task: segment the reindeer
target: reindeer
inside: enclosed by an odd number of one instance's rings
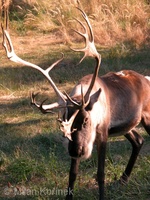
[[[84,23],[77,19],[76,19],[81,25],[85,32],[75,31],[78,34],[84,38],[86,44],[84,49],[72,49],[75,51],[84,52],[84,57],[80,60],[80,64],[85,57],[89,56],[94,58],[96,62],[94,73],[84,76],[75,86],[69,95],[60,91],[55,84],[49,74],[52,69],[59,63],[62,61],[64,56],[58,60],[45,70],[38,66],[29,62],[23,60],[16,55],[14,50],[8,30],[2,27],[3,37],[3,45],[7,55],[8,59],[14,62],[28,66],[41,72],[48,80],[55,92],[58,98],[58,101],[54,103],[46,105],[44,101],[40,104],[35,101],[36,95],[32,94],[31,98],[34,105],[44,113],[50,113],[53,109],[57,109],[58,113],[60,113],[59,118],[60,128],[67,139],[68,137],[68,150],[71,157],[71,164],[69,178],[68,193],[66,197],[67,200],[73,199],[73,191],[74,185],[78,172],[79,164],[82,159],[88,159],[92,153],[93,145],[96,143],[98,155],[98,164],[97,177],[99,188],[99,199],[104,200],[104,183],[105,177],[104,172],[107,140],[109,136],[123,135],[128,139],[132,146],[132,153],[126,168],[119,180],[123,183],[127,183],[132,170],[143,143],[144,139],[138,133],[135,128],[140,123],[142,124],[148,134],[150,134],[150,76],[146,77],[132,70],[124,70],[116,73],[114,72],[110,72],[104,76],[98,77],[101,60],[101,55],[98,53],[94,43],[94,37],[92,28],[89,20],[86,14],[82,9],[78,8],[79,11],[85,21]]]

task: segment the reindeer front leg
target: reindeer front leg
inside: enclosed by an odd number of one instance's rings
[[[69,182],[68,189],[68,193],[66,197],[66,200],[72,200],[73,198],[73,191],[75,182],[78,172],[79,167],[80,159],[73,159],[72,157],[71,162],[71,164],[69,176]]]
[[[106,133],[100,134],[97,144],[98,158],[98,164],[97,179],[99,187],[99,200],[104,200],[104,191],[105,175],[105,171],[104,173],[105,165],[105,160],[106,152],[107,136],[108,138],[107,134],[108,136],[107,131]]]

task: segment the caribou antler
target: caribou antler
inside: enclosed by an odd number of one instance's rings
[[[70,139],[71,139],[71,133],[75,131],[74,128],[72,131],[71,129],[73,122],[80,109],[84,109],[87,105],[89,101],[90,94],[93,88],[99,69],[101,60],[101,56],[100,55],[97,51],[94,42],[94,37],[91,25],[89,20],[87,16],[84,11],[79,8],[77,8],[81,13],[87,25],[87,28],[80,20],[76,19],[80,24],[83,28],[85,30],[85,34],[79,31],[73,30],[77,33],[82,36],[85,40],[85,48],[81,49],[72,49],[75,51],[79,51],[84,52],[84,56],[83,57],[80,61],[79,63],[81,63],[85,57],[90,56],[90,57],[94,57],[96,60],[96,67],[89,86],[87,90],[85,96],[83,93],[83,89],[81,85],[81,95],[82,99],[80,103],[78,103],[72,99],[69,95],[65,94],[65,95],[57,88],[55,84],[51,78],[49,74],[52,69],[59,63],[63,60],[64,56],[63,53],[61,58],[55,62],[50,66],[46,69],[43,69],[39,66],[32,63],[26,61],[17,56],[14,50],[8,30],[8,11],[6,11],[5,18],[6,28],[5,31],[2,24],[3,41],[2,43],[7,55],[8,59],[14,62],[28,66],[37,70],[41,72],[47,79],[58,97],[59,101],[52,104],[46,105],[45,104],[44,106],[45,100],[40,104],[38,104],[35,100],[36,95],[32,94],[31,99],[31,103],[35,105],[38,108],[44,113],[51,112],[51,109],[55,108],[59,109],[64,108],[62,109],[66,109],[65,116],[65,121],[59,120],[61,124],[61,129],[64,133],[64,135]],[[72,105],[76,107],[76,111],[75,112],[68,121],[68,108],[67,101],[70,101]]]
[[[79,110],[80,109],[76,110],[74,114],[73,114],[69,120],[69,122],[66,118],[64,121],[62,119],[58,118],[58,120],[60,123],[60,130],[64,133],[64,137],[67,137],[71,142],[72,140],[71,134],[75,131],[77,130],[75,129],[71,130],[72,125],[75,118],[79,111]]]
[[[78,103],[75,101],[66,93],[65,94],[67,98],[72,104],[73,106],[77,108],[76,112],[73,114],[69,120],[68,122],[67,117],[67,110],[65,116],[65,120],[63,121],[59,119],[58,121],[60,122],[60,128],[64,135],[66,137],[70,140],[72,140],[71,135],[75,130],[76,129],[71,130],[71,128],[76,116],[78,113],[80,109],[84,109],[88,104],[90,100],[90,98],[89,97],[95,82],[96,78],[98,75],[99,67],[100,69],[101,57],[99,53],[98,53],[94,43],[94,37],[92,28],[89,20],[87,16],[84,11],[79,8],[77,8],[81,13],[88,27],[88,29],[87,28],[80,20],[76,19],[77,23],[78,21],[85,31],[85,33],[83,33],[79,31],[73,30],[77,33],[82,36],[85,40],[85,47],[81,49],[71,49],[78,52],[84,52],[84,56],[83,57],[80,61],[79,64],[83,61],[84,58],[88,56],[93,57],[96,59],[96,65],[95,70],[93,75],[89,86],[87,91],[85,95],[83,93],[83,88],[81,84],[81,99],[82,99],[80,103]],[[89,31],[87,30],[89,29]]]
[[[88,18],[85,12],[79,8],[77,6],[77,9],[81,12],[82,16],[84,19],[88,27],[88,29],[87,28],[80,20],[76,19],[76,21],[80,23],[80,24],[83,28],[85,31],[85,33],[83,33],[79,31],[73,30],[77,33],[82,36],[85,40],[85,48],[81,49],[71,49],[78,52],[84,52],[84,56],[83,57],[80,61],[79,63],[81,63],[85,57],[90,56],[90,57],[94,57],[96,60],[96,65],[94,73],[89,87],[84,97],[84,101],[87,102],[89,101],[89,97],[95,82],[96,78],[98,75],[99,70],[101,61],[101,55],[98,53],[94,43],[94,37],[92,27]],[[87,30],[89,29],[89,31]]]
[[[66,105],[66,96],[60,91],[59,90],[51,78],[49,74],[50,71],[58,64],[63,60],[64,56],[62,53],[62,57],[59,59],[46,69],[43,69],[37,65],[34,64],[26,61],[17,56],[14,50],[8,30],[8,12],[6,9],[5,19],[6,27],[5,31],[3,25],[1,24],[3,36],[3,40],[2,44],[6,52],[6,54],[9,60],[10,60],[17,63],[28,66],[37,70],[41,72],[47,79],[57,95],[60,103],[55,102],[54,104],[47,105],[49,106],[48,109],[50,112],[50,109],[58,107],[61,105]],[[32,103],[37,107],[43,112],[47,110],[43,104],[45,101],[39,106],[35,101],[35,100],[33,101],[34,98],[32,98]],[[35,95],[31,96],[34,97],[34,96]]]

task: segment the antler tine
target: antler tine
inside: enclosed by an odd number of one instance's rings
[[[9,15],[8,17],[9,7],[9,2],[5,1],[2,1],[1,5],[2,3],[1,8],[1,16],[3,19],[6,31],[8,29],[8,25],[9,19],[8,21]]]
[[[83,10],[78,7],[76,8],[81,12],[82,16],[85,20],[89,28],[90,33],[90,37],[91,37],[90,39],[88,35],[89,41],[91,38],[91,42],[95,41],[94,40],[94,36],[93,32],[92,27],[88,18],[86,14]],[[87,30],[87,29],[86,28],[86,30]]]
[[[86,27],[81,21],[76,18],[74,18],[79,24],[80,22],[80,25],[84,28],[85,32],[86,33],[83,33],[74,29],[71,29],[80,35],[86,40],[87,36],[87,31]]]
[[[83,33],[74,29],[72,30],[84,38],[85,42],[85,44],[86,44],[84,48],[80,49],[69,48],[72,50],[78,52],[84,52],[84,55],[79,62],[78,65],[83,61],[86,56],[87,56],[85,50],[86,52],[86,47],[88,44],[88,39],[89,41],[88,37],[88,33],[86,28],[84,24],[79,20],[75,18],[76,21],[79,22],[84,29],[85,31],[85,33]]]
[[[36,103],[35,98],[39,93],[34,94],[33,91],[30,96],[31,100],[31,105],[34,105],[39,108],[39,105]]]
[[[8,58],[8,59],[12,59],[11,58],[13,55],[14,50],[13,47],[10,37],[6,29],[5,31],[4,28],[2,24],[1,25],[3,35],[3,39],[2,44],[5,50],[6,54]],[[7,44],[6,39],[8,42],[8,47]],[[10,52],[9,50],[10,48]]]
[[[75,101],[64,91],[65,94],[67,98],[73,105],[77,107],[81,107],[81,105]]]
[[[8,21],[9,23],[8,17],[9,19],[8,10],[9,9],[8,7],[5,11],[5,20],[6,30],[8,30]]]
[[[81,95],[82,101],[80,106],[81,108],[85,108],[89,103],[90,98],[89,100],[88,98],[88,101],[85,101],[84,92],[83,91],[83,87],[81,83]]]
[[[54,114],[56,112],[54,112],[49,109],[44,109],[43,105],[44,106],[43,104],[47,101],[47,97],[46,99],[42,101],[42,104],[41,102],[39,109],[40,107],[40,109],[43,114],[50,113]]]
[[[85,99],[84,99],[83,86],[81,84],[81,91],[82,103],[82,107],[85,108],[86,106]]]
[[[47,97],[45,100],[43,100],[41,104],[38,104],[35,99],[36,97],[39,93],[33,94],[35,93],[31,93],[31,105],[33,105],[37,107],[39,110],[40,108],[40,110],[43,114],[50,113],[54,114],[54,112],[50,110],[53,108],[57,108],[59,105],[57,102],[52,104],[46,105],[43,104],[47,101]]]
[[[50,66],[46,69],[47,73],[49,73],[53,68],[54,67],[61,62],[64,58],[64,55],[61,51],[62,57],[60,59],[55,62]]]

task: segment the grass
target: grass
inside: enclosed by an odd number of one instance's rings
[[[70,164],[70,159],[67,150],[67,145],[61,134],[56,120],[58,115],[43,115],[30,105],[30,95],[31,91],[40,91],[39,100],[49,97],[49,102],[54,102],[55,98],[54,93],[43,76],[38,72],[34,70],[14,64],[7,60],[3,49],[1,47],[0,52],[0,75],[0,155],[0,200],[5,200],[9,199],[16,200],[29,200],[64,199],[68,182],[68,175]],[[32,18],[37,20],[38,25],[41,29],[35,35],[35,27],[29,27],[25,22],[29,21],[28,14],[24,22],[24,17],[18,19],[18,13],[15,12],[11,23],[12,28],[19,27],[17,32],[12,31],[12,39],[16,50],[20,57],[43,67],[48,66],[60,57],[60,52],[65,52],[65,58],[51,73],[52,77],[61,91],[69,91],[82,76],[93,72],[94,63],[93,59],[88,58],[80,65],[76,66],[81,57],[81,54],[73,53],[65,44],[61,44],[54,29],[44,30],[41,26],[38,19],[47,20],[33,13],[34,4],[30,12]],[[108,142],[106,161],[106,196],[108,200],[134,200],[138,198],[142,200],[149,200],[150,192],[150,156],[149,152],[150,148],[150,138],[140,126],[139,131],[143,135],[145,142],[130,179],[128,185],[122,186],[118,184],[117,180],[122,174],[129,158],[131,151],[131,147],[124,137],[110,138]],[[102,62],[100,70],[100,76],[110,71],[116,71],[124,69],[132,69],[146,75],[150,75],[150,49],[146,42],[137,48],[136,39],[131,42],[130,38],[127,40],[121,39],[107,47],[109,39],[102,48],[103,41],[99,42],[96,35],[97,47],[102,56]],[[94,148],[92,157],[88,160],[81,163],[79,175],[76,182],[75,191],[75,199],[91,200],[98,199],[98,187],[95,178],[97,167],[97,156],[96,149]],[[96,25],[98,17],[103,13],[101,9],[99,15],[96,15],[96,6],[92,10],[89,3],[89,9],[85,8],[91,17],[95,33],[97,32]],[[103,22],[108,20],[106,11],[111,11],[115,17],[115,10],[112,9],[114,5],[114,1],[108,2],[106,0],[104,7],[103,14],[106,14]],[[43,6],[43,10],[41,14],[45,13],[48,14],[49,8],[44,0],[45,4],[38,6]],[[59,23],[54,21],[55,26],[60,28],[65,22]],[[71,18],[73,14],[70,15],[65,12],[65,17]],[[92,19],[92,11],[96,16]],[[113,35],[112,41],[116,39]],[[50,1],[49,7],[53,3]],[[128,12],[132,8],[128,7]],[[73,42],[72,46],[76,46]]]
[[[54,94],[43,77],[37,72],[31,69],[22,67],[7,61],[2,50],[2,56],[0,88],[1,92],[0,105],[1,114],[0,121],[0,173],[0,199],[4,200],[8,198],[15,199],[29,199],[38,200],[50,198],[53,199],[64,199],[64,195],[66,191],[70,161],[65,142],[59,130],[56,120],[57,115],[43,115],[38,111],[30,106],[30,100],[29,95],[31,91],[40,91],[41,93],[39,100],[44,98],[44,96],[50,96],[50,101],[53,102],[55,98]],[[127,163],[131,150],[131,146],[123,137],[114,139],[109,139],[106,161],[106,191],[107,199],[116,200],[135,199],[139,198],[143,200],[148,200],[149,196],[150,176],[149,164],[150,160],[149,149],[150,139],[145,132],[140,130],[145,139],[145,143],[142,151],[138,159],[132,174],[128,185],[124,186],[118,185],[116,181],[121,175]],[[101,75],[111,70],[117,71],[125,68],[134,69],[148,75],[150,71],[148,64],[150,59],[148,48],[144,47],[139,50],[127,47],[118,46],[108,49],[99,49],[102,55],[102,63],[100,73]],[[92,59],[86,59],[81,65],[76,66],[81,55],[72,54],[66,47],[63,47],[66,56],[63,62],[53,70],[51,75],[55,80],[60,89],[69,91],[80,77],[88,73],[92,73],[94,64]],[[79,176],[76,182],[75,193],[75,199],[98,199],[98,188],[95,180],[95,176],[97,168],[97,154],[95,149],[91,158],[81,163]],[[39,54],[42,59],[38,64],[44,67],[59,57],[55,52],[52,52],[53,47],[51,46],[48,51],[47,48],[43,51],[42,47],[33,51],[33,56],[28,52],[21,56],[30,61],[37,62],[36,58]],[[26,42],[23,46],[27,46]]]

